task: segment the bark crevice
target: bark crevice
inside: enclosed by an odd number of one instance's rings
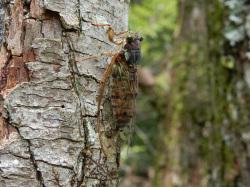
[[[39,168],[36,161],[33,153],[31,149],[31,143],[28,139],[27,141],[28,143],[28,147],[30,155],[30,160],[33,165],[33,167],[36,173],[36,177],[37,179],[40,183],[42,187],[46,187],[44,183],[44,179],[43,178],[42,173],[43,172],[39,171]]]
[[[41,171],[39,171],[39,168],[36,161],[33,153],[31,149],[31,144],[30,140],[24,138],[21,134],[17,126],[15,124],[15,127],[13,123],[11,126],[13,126],[16,130],[20,137],[28,143],[29,159],[33,166],[33,167],[37,181],[39,181],[39,182],[42,187],[47,187],[44,184],[44,182]],[[16,156],[15,154],[14,156]],[[9,124],[10,126],[10,123]]]
[[[84,129],[84,146],[83,150],[87,148],[85,147],[88,147],[88,130],[86,126],[85,124],[84,126],[84,115],[82,112],[82,106],[81,102],[80,95],[77,84],[77,78],[74,70],[77,70],[78,74],[79,72],[76,65],[75,55],[74,53],[75,49],[70,38],[66,32],[66,39],[69,49],[69,60],[68,64],[72,77],[72,85],[74,89],[74,91],[77,96],[80,107],[80,125],[82,125]],[[78,179],[77,184],[77,186],[81,186],[81,185],[83,182],[85,176],[84,175],[85,159],[83,154],[80,154],[78,158],[78,159],[82,159],[82,173],[80,179]],[[82,153],[82,152],[83,151],[79,152]]]

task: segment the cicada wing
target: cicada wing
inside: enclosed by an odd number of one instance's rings
[[[120,128],[125,126],[128,125],[131,120],[134,116],[135,112],[135,98],[137,94],[137,88],[136,83],[135,83],[137,79],[136,75],[131,75],[136,72],[134,72],[131,74],[130,70],[131,70],[129,66],[124,62],[125,63],[120,63],[115,66],[113,70],[112,76],[111,95],[111,101],[113,112],[113,114],[115,118],[117,123],[117,127]]]
[[[133,64],[134,65],[129,65],[129,78],[130,90],[133,97],[136,97],[138,93],[138,76],[137,69],[137,65]]]

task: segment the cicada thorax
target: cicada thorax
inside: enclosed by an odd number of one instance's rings
[[[129,65],[125,62],[127,61],[121,61],[123,62],[116,63],[113,68],[112,74],[111,89],[111,100],[112,110],[115,120],[116,120],[117,128],[120,128],[126,126],[131,120],[134,117],[135,113],[135,98],[137,94],[138,89],[137,82],[137,70],[136,65]]]

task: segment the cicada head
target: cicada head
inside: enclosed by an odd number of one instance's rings
[[[124,47],[126,62],[130,65],[135,64],[139,64],[139,63],[141,59],[141,43],[143,40],[143,38],[136,33],[129,35],[126,39],[126,45],[125,43]]]

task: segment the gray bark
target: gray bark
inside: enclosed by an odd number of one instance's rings
[[[93,24],[109,23],[117,32],[127,30],[127,19],[128,2],[123,0],[72,0],[68,1],[58,0],[16,0],[10,1],[4,0],[5,15],[4,22],[5,28],[0,57],[0,86],[1,90],[0,109],[0,164],[0,187],[11,187],[26,186],[30,187],[41,186],[51,187],[56,186],[117,186],[118,182],[119,154],[120,143],[118,137],[118,133],[112,130],[112,117],[109,111],[109,102],[105,100],[105,111],[102,119],[104,124],[100,127],[103,132],[100,137],[96,128],[97,114],[97,99],[99,84],[104,69],[110,59],[106,57],[101,57],[97,60],[84,60],[91,56],[95,56],[107,51],[114,51],[116,46],[109,42],[106,31],[108,27],[97,27]],[[104,145],[99,144],[101,138]],[[109,134],[108,138],[105,134]]]

